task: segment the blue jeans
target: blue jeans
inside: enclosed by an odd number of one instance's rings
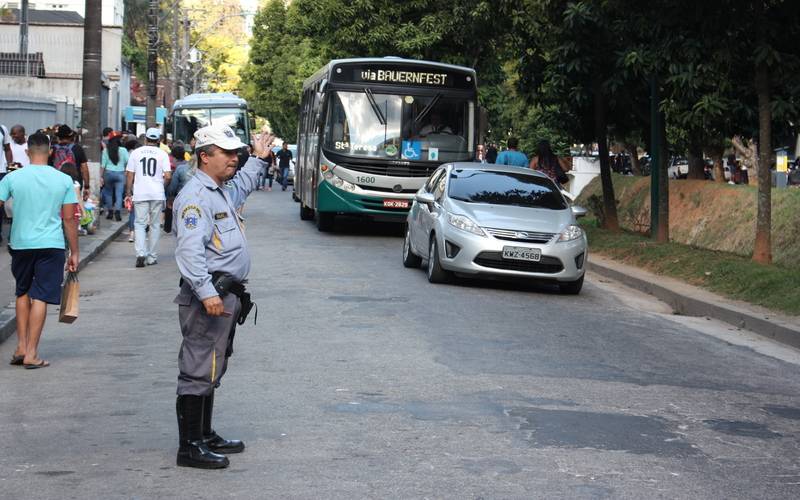
[[[113,196],[113,209],[116,211],[121,211],[123,194],[125,183],[125,176],[124,172],[118,172],[106,170],[104,176],[103,205],[110,211],[112,207],[112,194]]]
[[[281,174],[281,184],[283,189],[285,190],[288,185],[288,176],[289,168],[288,166],[286,167],[282,167],[280,168]]]

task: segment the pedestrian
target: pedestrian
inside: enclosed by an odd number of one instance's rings
[[[80,182],[85,196],[89,196],[90,186],[90,178],[88,166],[88,159],[82,146],[74,142],[74,132],[68,125],[62,124],[57,127],[56,132],[57,143],[52,146],[52,151],[48,161],[50,165],[59,170],[64,163],[69,162],[75,164],[79,169]]]
[[[129,233],[128,242],[133,243],[135,239],[134,225],[135,221],[135,212],[131,203],[125,203],[125,208],[129,211],[128,225]],[[129,154],[136,149],[142,146],[137,139],[132,135],[128,135],[124,143],[125,147]]]
[[[2,144],[3,153],[0,156],[0,181],[4,178],[8,171],[8,166],[13,163],[13,157],[10,144],[11,142],[10,133],[5,125],[0,124],[0,144]],[[5,211],[0,209],[0,243],[2,240],[2,228],[5,217]]]
[[[486,150],[486,162],[491,164],[495,164],[498,154],[498,150],[496,144],[490,143]]]
[[[258,189],[269,191],[272,190],[273,181],[276,165],[276,160],[274,152],[272,150],[272,144],[270,144],[267,149],[265,154],[260,159],[264,162],[264,166],[259,176],[259,182]],[[264,187],[268,184],[268,187]]]
[[[264,165],[261,159],[274,136],[264,135],[256,139],[254,151],[258,158],[251,158],[237,174],[237,149],[243,146],[231,128],[225,125],[211,125],[195,131],[197,170],[175,200],[177,246],[175,256],[182,279],[179,293],[176,300],[183,339],[180,349],[176,407],[179,431],[178,466],[203,468],[224,468],[230,464],[226,454],[243,452],[244,442],[222,439],[212,428],[214,393],[227,369],[228,359],[233,352],[233,340],[237,323],[242,324],[252,306],[244,285],[250,269],[250,259],[241,219],[237,212],[251,192],[257,189],[258,175]]]
[[[156,128],[148,128],[145,135],[146,144],[131,153],[126,168],[126,199],[129,206],[132,202],[135,213],[134,228],[135,236],[136,268],[157,264],[157,246],[160,235],[160,222],[165,200],[165,185],[171,180],[170,162],[167,154],[159,146],[160,130]]]
[[[18,124],[11,127],[10,133],[11,139],[10,146],[12,153],[12,163],[15,168],[21,168],[30,164],[30,163],[27,151],[27,140],[25,128],[22,125]]]
[[[125,187],[125,172],[129,157],[128,151],[123,147],[121,147],[121,134],[114,133],[109,135],[107,145],[102,149],[100,174],[103,191],[102,205],[108,210],[107,219],[112,220],[121,221],[121,214],[123,199],[123,194]]]
[[[559,186],[567,183],[569,179],[565,172],[571,170],[571,159],[557,157],[552,151],[550,143],[546,140],[543,140],[538,143],[536,156],[532,158],[529,167],[533,170],[538,170],[545,174]]]
[[[173,211],[174,199],[187,182],[193,173],[189,164],[185,159],[185,150],[183,145],[180,141],[176,141],[173,145],[171,151],[171,159],[174,159],[174,166],[171,179],[166,191],[167,200],[164,219],[164,233],[172,233]]]
[[[502,152],[496,157],[496,164],[516,166],[525,168],[529,166],[528,159],[526,155],[517,149],[518,147],[518,139],[514,137],[510,137],[507,142],[508,149]]]
[[[50,140],[44,133],[34,133],[28,139],[28,149],[31,162],[29,167],[19,169],[0,180],[0,206],[10,197],[14,198],[14,222],[10,236],[11,270],[16,282],[16,315],[18,343],[11,361],[11,365],[21,365],[29,369],[48,367],[50,363],[39,357],[38,348],[46,317],[48,304],[60,305],[63,273],[66,261],[69,272],[77,272],[79,260],[77,225],[74,215],[78,201],[71,178],[47,165],[50,151]],[[70,253],[68,259],[65,254],[65,235]]]
[[[477,145],[476,156],[476,161],[483,164],[487,163],[486,159],[486,155],[485,148],[483,144],[479,144]]]
[[[278,168],[280,172],[281,178],[282,191],[286,191],[288,184],[288,175],[290,164],[293,158],[292,153],[288,148],[288,143],[284,142],[280,150],[275,154],[278,162]]]

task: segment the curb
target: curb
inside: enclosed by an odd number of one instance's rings
[[[127,226],[127,222],[121,222],[119,226],[104,239],[97,242],[88,248],[81,250],[86,250],[85,254],[81,259],[79,263],[78,271],[84,269],[86,265],[94,259],[113,241],[124,231]],[[16,318],[13,300],[5,309],[0,309],[0,345],[15,333],[16,329]]]
[[[757,310],[755,306],[743,302],[728,300],[702,289],[665,277],[656,275],[640,269],[597,256],[592,256],[588,263],[588,269],[598,274],[618,281],[630,287],[654,296],[672,307],[676,314],[697,317],[708,317],[728,323],[738,328],[748,330],[757,334],[796,348],[800,348],[800,321],[765,309]]]

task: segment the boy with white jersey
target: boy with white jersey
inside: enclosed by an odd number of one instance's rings
[[[165,185],[169,183],[171,178],[171,171],[169,157],[164,151],[159,148],[160,130],[156,128],[149,128],[145,135],[145,145],[131,152],[126,168],[126,205],[130,206],[131,200],[135,211],[134,232],[135,230],[136,267],[143,267],[147,265],[153,265],[157,263],[157,246],[160,234],[160,216],[164,206],[165,198]],[[150,225],[149,238],[146,229]]]

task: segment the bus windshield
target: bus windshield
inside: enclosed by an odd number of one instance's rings
[[[184,109],[176,110],[174,116],[174,127],[175,133],[173,139],[182,141],[188,144],[196,130],[210,124],[224,124],[229,126],[243,143],[248,143],[249,139],[247,131],[247,116],[245,110],[238,108],[213,108],[209,109],[201,108],[195,108],[193,109]]]
[[[330,95],[323,144],[324,148],[338,154],[361,157],[445,162],[467,160],[473,157],[474,150],[473,129],[475,106],[469,99],[446,97],[441,94],[430,96],[398,95],[363,92],[337,91]]]

